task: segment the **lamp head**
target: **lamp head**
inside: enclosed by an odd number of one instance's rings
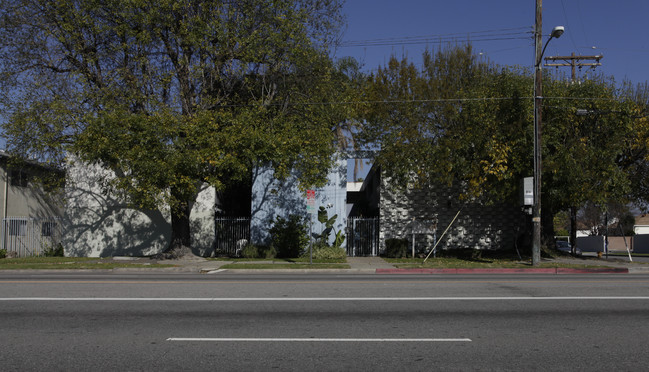
[[[550,36],[553,38],[558,38],[563,34],[565,30],[564,26],[557,26],[553,28],[553,29]]]

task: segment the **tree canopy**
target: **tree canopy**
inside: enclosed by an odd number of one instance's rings
[[[349,79],[328,57],[328,46],[337,37],[342,20],[339,0],[183,0],[84,1],[74,0],[0,0],[0,77],[5,88],[0,99],[7,122],[4,127],[10,151],[61,165],[66,155],[72,152],[85,162],[102,164],[116,173],[111,185],[136,207],[170,206],[172,213],[172,249],[189,246],[189,214],[200,185],[205,182],[219,188],[232,181],[246,177],[254,165],[271,164],[280,178],[292,168],[300,169],[304,186],[324,183],[336,142],[335,134],[345,114],[334,107],[312,103],[336,101]]]
[[[421,68],[404,57],[400,60],[394,57],[370,77],[365,94],[371,103],[365,112],[364,139],[367,145],[381,147],[376,161],[393,183],[402,187],[411,183],[456,186],[459,198],[474,198],[485,203],[517,201],[521,179],[533,175],[533,77],[528,71],[495,65],[473,54],[470,46],[443,48],[436,52],[424,52]],[[571,82],[550,74],[544,78],[542,191],[544,235],[551,237],[553,233],[553,217],[556,212],[582,206],[588,202],[600,204],[632,202],[645,203],[649,199],[646,184],[649,156],[647,144],[646,89],[619,89],[610,81],[600,77],[580,82]]]

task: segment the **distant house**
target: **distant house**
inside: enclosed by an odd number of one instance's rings
[[[2,223],[0,231],[0,248],[21,256],[41,255],[44,249],[53,248],[61,241],[61,218],[63,214],[63,203],[60,190],[53,188],[47,189],[41,181],[47,177],[63,178],[63,172],[41,165],[35,162],[12,162],[9,154],[0,150],[0,210],[2,214]]]
[[[649,215],[645,214],[641,214],[643,215],[636,216],[635,219],[635,223],[633,227],[634,234],[639,235],[644,235],[649,234]]]

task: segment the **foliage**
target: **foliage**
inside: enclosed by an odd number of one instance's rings
[[[58,243],[53,246],[47,246],[43,248],[43,255],[46,257],[64,257],[64,249],[62,244]]]
[[[386,250],[386,254],[385,252],[386,257],[393,258],[399,258],[406,257],[407,253],[408,239],[403,239],[391,238],[385,240]]]
[[[278,254],[273,246],[266,246],[250,244],[247,244],[241,252],[241,256],[245,258],[262,258],[269,259],[273,258]]]
[[[393,58],[370,77],[365,89],[366,101],[381,103],[365,107],[363,114],[365,118],[362,135],[364,143],[381,149],[376,161],[393,185],[400,188],[445,184],[454,185],[460,199],[472,199],[484,203],[513,201],[517,197],[520,179],[530,176],[533,170],[533,77],[524,71],[497,66],[473,55],[471,46],[442,48],[435,53],[424,52],[422,68],[418,68],[406,58]],[[543,232],[546,239],[551,239],[554,227],[553,217],[557,212],[580,208],[588,201],[601,205],[613,202],[644,204],[649,198],[649,88],[646,84],[633,88],[618,89],[612,81],[596,78],[573,84],[548,74],[544,79],[542,126],[542,148]]]
[[[330,246],[322,242],[315,242],[312,247],[312,259],[319,260],[341,260],[344,262],[347,256],[347,254],[345,250],[339,246]],[[304,256],[308,256],[308,250],[302,255]]]
[[[513,194],[518,181],[512,181],[524,166],[531,165],[531,161],[520,157],[531,139],[525,124],[531,121],[523,97],[529,95],[531,80],[510,70],[497,68],[479,60],[472,53],[472,49],[468,46],[440,50],[436,53],[426,52],[423,56],[423,67],[419,69],[405,57],[400,61],[393,57],[371,77],[366,90],[367,101],[388,101],[367,109],[363,137],[366,144],[380,143],[382,149],[376,160],[388,177],[401,187],[440,183],[459,186],[463,198],[488,195],[494,199],[502,199]]]
[[[276,250],[278,258],[296,258],[300,256],[303,251],[307,248],[309,241],[307,230],[307,224],[303,217],[296,215],[290,215],[288,219],[278,216],[273,223],[273,225],[269,231],[271,238],[271,246]]]
[[[190,246],[189,215],[199,189],[205,181],[218,189],[249,176],[253,166],[270,163],[278,177],[286,176],[292,167],[301,170],[303,185],[322,185],[336,144],[335,134],[349,108],[308,103],[336,101],[353,90],[344,89],[349,79],[345,72],[328,57],[328,46],[335,40],[342,20],[339,0],[228,1],[198,0],[180,2],[173,0],[149,1],[0,0],[0,77],[4,89],[0,94],[0,113],[8,119],[4,127],[10,151],[61,165],[68,154],[75,154],[84,162],[99,164],[112,170],[115,176],[104,183],[109,190],[121,194],[126,202],[135,207],[170,207],[172,212],[172,249]]]
[[[318,242],[324,245],[328,245],[329,240],[329,236],[333,230],[335,233],[335,237],[333,247],[337,248],[341,247],[345,239],[345,235],[340,231],[335,231],[334,225],[339,215],[336,214],[330,218],[324,206],[320,206],[318,212],[318,221],[325,226],[323,230],[320,234],[314,234]]]
[[[0,249],[0,259],[8,257],[7,256],[7,250],[5,249]]]

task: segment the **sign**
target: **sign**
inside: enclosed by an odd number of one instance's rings
[[[307,212],[310,213],[314,213],[315,211],[315,190],[307,190],[306,194],[307,196]]]

